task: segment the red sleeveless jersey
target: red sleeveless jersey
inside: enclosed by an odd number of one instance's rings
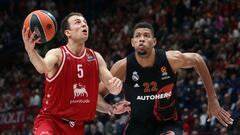
[[[81,56],[76,56],[72,53],[70,51],[66,46],[61,46],[60,48],[62,52],[62,61],[60,66],[53,77],[50,78],[46,77],[45,86],[45,94],[43,100],[43,104],[39,114],[48,114],[55,117],[60,118],[79,121],[84,121],[91,120],[95,117],[97,100],[98,95],[99,73],[98,64],[96,56],[93,50],[86,48]]]

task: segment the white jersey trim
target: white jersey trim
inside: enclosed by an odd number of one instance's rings
[[[62,70],[63,66],[65,62],[65,52],[62,48],[61,51],[63,55],[63,57],[61,65],[57,72],[53,77],[49,78],[47,76],[45,77],[48,82],[52,82],[54,79],[55,81],[55,79],[59,74]]]
[[[70,53],[70,50],[65,46],[63,47],[66,52],[66,53],[70,54],[73,58],[80,59],[84,57],[86,53],[86,47],[84,50],[83,54],[80,56],[75,56],[74,53],[73,55],[71,51]]]

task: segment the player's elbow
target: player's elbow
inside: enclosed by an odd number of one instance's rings
[[[196,53],[193,53],[193,57],[192,55],[194,66],[195,68],[200,66],[201,65],[205,63],[203,57],[200,55]]]
[[[203,58],[200,54],[194,53],[194,59],[196,63],[199,63],[204,62]]]

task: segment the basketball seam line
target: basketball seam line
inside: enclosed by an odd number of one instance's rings
[[[46,41],[48,41],[47,36],[45,32],[45,29],[43,25],[41,20],[38,15],[36,15],[39,20],[40,23],[42,28],[43,28],[43,32],[45,36]],[[41,13],[41,12],[40,11],[40,13]]]
[[[53,24],[56,25],[55,24],[52,19],[53,18],[49,17],[50,16],[46,13],[43,13],[47,15],[46,16],[51,20],[52,24]],[[57,26],[54,26],[54,36],[56,32],[56,28],[55,27]],[[54,37],[53,35],[52,39]],[[45,33],[45,32],[44,31],[44,33]],[[46,35],[45,34],[45,36],[46,36]],[[49,38],[49,40],[50,40],[50,39]]]

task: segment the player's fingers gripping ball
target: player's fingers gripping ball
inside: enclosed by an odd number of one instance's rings
[[[43,10],[36,10],[32,12],[26,17],[26,18],[24,22],[24,26],[25,28],[30,27],[30,34],[34,32],[35,32],[35,39],[40,38],[39,43],[44,43],[49,41],[53,38],[56,33],[57,29],[57,23],[55,18],[50,12]]]

